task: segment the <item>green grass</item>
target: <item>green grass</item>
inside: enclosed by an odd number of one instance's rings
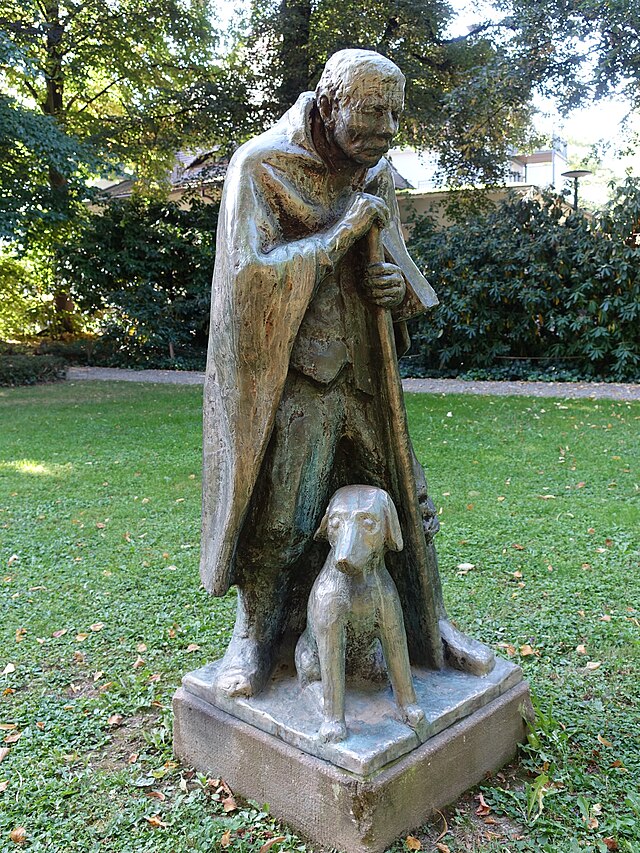
[[[9,837],[17,826],[25,827],[29,851],[135,851],[139,853],[217,850],[227,828],[231,851],[257,851],[269,838],[284,835],[273,851],[303,849],[302,842],[249,804],[225,815],[223,789],[172,760],[170,701],[183,673],[221,654],[231,633],[234,597],[211,599],[198,586],[201,389],[130,384],[83,383],[0,391],[0,673],[0,724],[0,747],[9,747],[0,769],[0,850],[21,849]],[[640,573],[638,563],[640,405],[627,403],[413,395],[407,401],[417,454],[425,464],[443,528],[437,539],[448,610],[459,626],[523,665],[539,707],[538,723],[518,764],[482,786],[489,812],[477,817],[478,802],[469,796],[445,813],[449,832],[439,841],[454,851],[637,851],[640,847],[640,611]],[[441,817],[415,833],[430,851],[443,826]],[[455,568],[463,562],[475,565],[466,572]]]

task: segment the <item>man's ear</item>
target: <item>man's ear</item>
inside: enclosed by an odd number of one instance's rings
[[[329,98],[323,94],[317,102],[318,109],[325,126],[331,127],[334,123],[333,112],[333,105]]]

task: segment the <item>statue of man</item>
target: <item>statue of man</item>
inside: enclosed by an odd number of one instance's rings
[[[230,696],[253,696],[261,690],[270,672],[284,631],[306,607],[298,592],[309,590],[321,561],[315,555],[314,535],[333,491],[341,486],[360,483],[387,489],[392,495],[404,520],[394,445],[409,438],[389,428],[388,398],[381,392],[381,372],[398,369],[384,360],[375,315],[389,311],[398,349],[407,347],[405,321],[437,303],[435,293],[409,257],[402,237],[390,163],[384,157],[396,133],[404,95],[404,75],[391,61],[373,51],[343,50],[330,57],[314,93],[307,93],[270,129],[241,147],[230,162],[220,210],[204,405],[204,454],[201,577],[208,592],[223,596],[233,583],[238,587],[237,616],[233,636],[219,670],[218,688]],[[486,649],[457,633],[446,620],[431,539],[438,526],[422,470],[411,451],[412,485],[424,522],[420,546],[429,566],[417,565],[410,548],[399,559],[393,572],[403,605],[410,654],[414,663],[439,666],[441,643],[453,661],[479,672],[491,668]],[[379,233],[380,252],[371,256],[372,237]]]

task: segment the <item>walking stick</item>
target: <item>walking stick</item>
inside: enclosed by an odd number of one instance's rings
[[[444,667],[444,654],[439,625],[439,616],[436,595],[440,582],[434,575],[434,569],[437,575],[437,564],[430,557],[424,532],[413,467],[413,456],[410,442],[401,381],[398,366],[392,318],[389,309],[374,305],[374,310],[380,346],[382,390],[387,401],[389,411],[387,425],[389,433],[389,442],[394,451],[399,506],[407,528],[403,531],[413,553],[413,580],[418,585],[425,612],[420,614],[421,630],[425,632],[423,650],[431,665],[438,669]],[[384,262],[384,251],[379,228],[374,224],[368,234],[368,253],[370,263]],[[412,561],[409,553],[408,562]]]

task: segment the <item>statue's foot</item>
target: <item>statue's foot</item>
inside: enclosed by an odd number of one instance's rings
[[[424,720],[425,716],[424,712],[420,706],[416,704],[409,704],[401,707],[402,719],[407,725],[413,729],[417,728]]]
[[[216,681],[216,687],[230,698],[241,697],[250,697],[256,695],[263,687],[269,674],[268,655],[262,650],[260,645],[256,640],[246,637],[238,639],[234,636],[221,662]]]
[[[322,724],[319,730],[319,739],[323,742],[330,742],[334,743],[344,741],[347,736],[347,729],[344,721],[336,720],[325,720]]]
[[[441,637],[444,647],[446,659],[450,665],[457,669],[479,676],[484,676],[491,672],[495,665],[495,656],[493,651],[483,644],[462,633],[447,620],[440,620],[439,625]]]

